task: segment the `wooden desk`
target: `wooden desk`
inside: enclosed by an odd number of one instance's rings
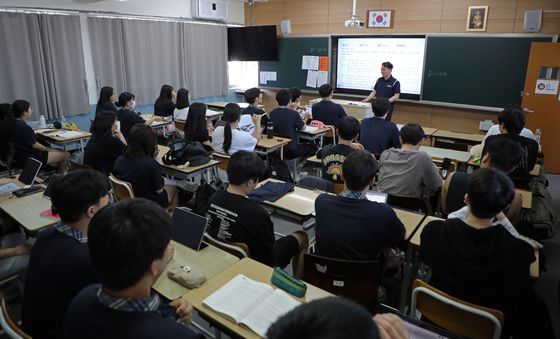
[[[520,194],[521,194],[522,200],[522,208],[525,209],[531,209],[532,207],[532,192],[530,191],[520,189],[516,189],[516,192]]]
[[[188,265],[193,267],[204,273],[208,280],[240,260],[238,258],[214,246],[210,245],[197,252],[172,240],[172,244],[175,250],[174,261]],[[175,300],[191,290],[168,278],[166,270],[160,277],[153,286],[152,288],[169,300]]]
[[[307,161],[313,164],[320,165],[322,165],[322,160],[320,159],[315,155],[313,156],[312,156],[308,158],[307,157]]]
[[[64,150],[66,150],[67,146],[72,143],[79,143],[81,152],[83,152],[85,147],[85,141],[90,138],[92,134],[88,132],[79,130],[75,131],[69,131],[61,129],[37,129],[36,132],[42,139],[51,145],[56,145],[60,146]]]
[[[313,140],[320,139],[320,148],[324,147],[323,146],[323,140],[325,135],[328,131],[332,131],[332,129],[328,127],[323,128],[319,129],[320,128],[314,128],[306,125],[302,130],[297,131],[298,136],[300,139],[309,140]]]
[[[261,154],[265,156],[278,150],[280,150],[280,157],[283,161],[284,153],[283,147],[291,142],[291,139],[274,136],[272,139],[268,139],[266,135],[263,135],[260,140],[258,140],[255,150],[256,153]]]
[[[426,218],[426,215],[417,213],[396,208],[393,208],[397,216],[401,221],[405,227],[405,239],[407,240],[413,235],[415,235],[419,232],[416,232],[417,228],[421,225],[422,221]]]
[[[439,129],[434,134],[433,132],[433,137],[437,139],[438,138],[444,138],[456,140],[465,141],[473,143],[481,143],[483,140],[485,135],[479,134],[464,133],[448,131]]]
[[[428,153],[433,160],[437,161],[441,161],[445,158],[448,158],[457,162],[463,163],[467,163],[471,157],[470,153],[468,152],[454,150],[427,146],[421,146],[420,149]]]
[[[272,268],[248,258],[245,258],[209,279],[199,288],[190,291],[183,295],[183,299],[190,303],[197,311],[209,319],[220,327],[242,338],[260,338],[258,335],[244,327],[237,325],[232,321],[202,304],[203,300],[239,274],[243,274],[249,278],[257,281],[269,284],[272,274]],[[294,298],[301,302],[305,302],[330,296],[332,296],[330,293],[316,287],[307,283],[307,290],[306,295],[302,298]]]
[[[274,202],[265,201],[262,203],[268,206],[286,211],[292,213],[301,218],[307,218],[312,216],[315,208],[315,200],[322,192],[295,186],[293,192],[290,192]],[[268,182],[283,182],[275,179],[268,179],[258,184],[257,188]]]
[[[161,167],[163,172],[177,177],[184,178],[192,175],[198,172],[206,170],[215,166],[220,163],[220,161],[211,159],[210,161],[205,164],[197,166],[190,166],[185,168],[181,168],[176,165],[165,165],[162,160],[163,156],[169,151],[169,147],[161,145],[158,145],[159,154],[155,157]]]
[[[206,104],[208,105],[206,106],[219,109],[223,110],[228,103],[229,102],[211,102]],[[244,109],[248,107],[249,105],[248,103],[234,102],[239,105],[240,108]],[[266,106],[262,105],[259,105],[259,108],[263,108]]]
[[[371,103],[364,103],[360,101],[353,101],[337,99],[332,99],[331,101],[341,105],[344,109],[347,114],[355,117],[359,120],[363,120],[365,118],[373,116],[372,108],[371,107]],[[321,98],[317,98],[309,101],[309,104],[312,105],[321,101]]]

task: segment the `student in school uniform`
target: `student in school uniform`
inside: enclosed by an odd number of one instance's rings
[[[387,98],[381,97],[377,97],[371,102],[372,110],[375,116],[362,120],[360,131],[360,142],[364,147],[365,149],[378,156],[384,151],[391,148],[400,148],[401,146],[398,127],[392,122],[385,119],[390,109],[390,104]]]
[[[339,120],[347,115],[343,108],[340,104],[335,103],[331,101],[333,96],[333,89],[330,84],[325,84],[320,86],[319,93],[322,99],[321,101],[317,103],[312,105],[312,114],[313,120],[317,120],[321,121],[326,125],[337,126]]]
[[[316,253],[321,256],[337,259],[354,260],[376,260],[382,247],[394,247],[404,240],[405,228],[391,207],[387,204],[369,201],[365,194],[373,184],[378,164],[369,151],[354,151],[344,159],[342,175],[344,180],[345,190],[337,196],[326,194],[319,195],[315,201],[316,221]]]
[[[63,173],[66,169],[66,162],[71,154],[65,151],[50,149],[37,141],[37,137],[34,131],[26,122],[31,118],[32,110],[30,103],[24,100],[17,100],[11,104],[12,116],[16,119],[9,139],[15,149],[15,161],[18,166],[24,166],[27,158],[32,157],[44,164],[56,164],[58,168],[58,172]]]
[[[288,107],[296,111],[304,110],[306,108],[305,107],[301,105],[301,98],[302,92],[299,88],[295,87],[290,87],[289,90],[291,94],[291,101]]]
[[[206,150],[210,150],[211,148],[208,123],[206,119],[207,106],[203,103],[196,102],[192,103],[189,109],[189,113],[185,124],[184,131],[184,137],[186,141],[197,141],[205,145]]]
[[[134,111],[135,106],[136,108],[135,95],[128,92],[124,92],[119,95],[119,99],[118,103],[121,108],[117,113],[117,117],[120,123],[120,130],[124,137],[128,140],[128,135],[133,126],[137,124],[144,124],[149,126],[155,121],[162,121],[161,117],[157,116],[147,119],[145,119]]]
[[[502,134],[501,129],[500,131],[500,126],[503,122],[505,114],[512,109],[523,110],[520,106],[516,104],[506,106],[503,111],[498,114],[497,119],[498,123],[491,126],[487,132],[483,140],[483,144],[487,138],[491,136],[496,135]],[[522,128],[521,132],[519,134],[520,136],[535,140],[536,141],[535,136],[531,130],[526,128]]]
[[[512,202],[514,195],[514,185],[505,173],[490,168],[481,168],[473,173],[469,181],[465,199],[468,207],[468,216],[464,219],[448,219],[444,221],[432,221],[422,230],[420,252],[422,261],[432,268],[431,285],[455,297],[475,304],[500,310],[505,314],[505,321],[502,337],[508,337],[517,320],[524,326],[530,325],[531,331],[537,330],[537,326],[520,314],[526,314],[527,309],[523,309],[523,298],[529,295],[530,288],[529,268],[535,257],[533,248],[527,243],[512,236],[504,227],[493,227],[495,217]]]
[[[239,128],[244,131],[252,134],[254,132],[255,126],[253,122],[253,116],[258,115],[264,115],[266,112],[258,107],[262,103],[263,97],[263,93],[260,89],[256,88],[250,88],[244,92],[244,96],[245,100],[249,105],[248,107],[242,110],[239,124]]]
[[[154,116],[168,117],[173,115],[176,106],[174,102],[176,98],[176,94],[173,90],[173,87],[169,85],[163,85],[161,88],[159,97],[156,100],[154,106]]]
[[[173,120],[186,121],[188,116],[188,112],[190,104],[189,94],[189,90],[182,88],[177,91],[176,106],[173,113]]]
[[[357,150],[364,149],[362,145],[355,142],[359,134],[360,125],[357,119],[351,116],[344,116],[338,123],[338,127],[337,131],[339,139],[337,145],[327,145],[318,151],[316,155],[318,159],[321,159],[322,167],[322,178],[335,183],[343,183],[342,176],[342,170],[343,162],[349,154]]]
[[[419,198],[430,196],[438,189],[442,186],[443,180],[438,169],[433,163],[431,158],[426,152],[419,149],[425,136],[424,132],[421,126],[417,124],[411,123],[402,127],[400,131],[400,138],[401,148],[391,148],[383,152],[380,157],[380,163],[378,177],[379,181],[378,186],[379,191],[398,197],[413,197]]]
[[[116,159],[124,153],[126,146],[126,141],[123,135],[117,128],[116,114],[110,111],[100,111],[95,118],[92,124],[91,130],[92,136],[85,147],[83,163],[107,175],[111,172]]]
[[[277,91],[276,98],[279,106],[270,112],[268,120],[273,122],[274,135],[288,136],[291,140],[287,154],[289,157],[302,157],[311,155],[315,153],[317,148],[315,144],[299,144],[297,133],[298,130],[302,130],[306,124],[301,118],[298,112],[288,107],[290,106],[292,96],[289,90],[285,89]]]
[[[55,182],[52,187],[51,196],[52,204],[60,216],[61,220],[56,226],[40,232],[31,252],[24,290],[22,316],[23,328],[25,332],[34,338],[61,338],[65,313],[71,301],[80,290],[86,286],[98,280],[91,266],[87,243],[89,225],[92,218],[100,209],[109,203],[109,197],[110,185],[107,177],[98,171],[90,170],[78,170],[69,173]]]
[[[152,292],[152,286],[165,271],[167,264],[172,260],[174,251],[171,243],[172,223],[168,214],[153,202],[142,199],[127,199],[102,209],[91,222],[89,234],[89,248],[92,266],[101,283],[85,287],[72,301],[64,321],[64,338],[72,339],[105,338],[184,338],[189,339],[200,338],[195,332],[185,325],[191,322],[193,308],[184,299],[180,298],[168,303],[160,299],[158,294]]]
[[[207,213],[209,219],[208,226],[208,234],[223,241],[245,243],[249,248],[251,258],[273,267],[286,267],[292,258],[293,271],[297,277],[302,273],[303,254],[307,252],[308,238],[306,232],[298,231],[275,241],[273,224],[267,211],[257,202],[246,197],[256,186],[260,177],[265,174],[265,166],[263,160],[253,153],[245,151],[239,151],[232,155],[228,163],[227,174],[229,185],[226,190],[216,192],[211,196]]]
[[[105,86],[101,88],[99,98],[96,107],[96,117],[99,112],[104,111],[110,111],[116,113],[119,111],[115,105],[115,102],[117,102],[117,95],[113,88],[109,86]]]
[[[221,119],[226,122],[225,126],[218,126],[214,131],[212,137],[212,147],[215,152],[231,155],[238,151],[243,150],[252,152],[261,136],[260,129],[260,122],[261,116],[257,115],[253,116],[253,120],[255,127],[253,135],[238,128],[238,126],[240,121],[241,111],[240,107],[235,103],[228,103],[224,108],[224,113]]]

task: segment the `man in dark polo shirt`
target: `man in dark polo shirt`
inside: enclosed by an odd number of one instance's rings
[[[330,84],[325,84],[320,86],[319,90],[322,100],[312,106],[312,115],[313,119],[321,121],[326,125],[338,126],[338,121],[343,117],[347,115],[342,106],[339,104],[332,102],[331,100],[333,96],[333,89]]]
[[[386,117],[390,108],[390,104],[387,98],[377,96],[371,104],[374,117],[364,119],[361,124],[360,133],[360,142],[364,147],[365,149],[378,156],[387,149],[392,148],[399,148],[401,147],[399,130],[395,123],[385,120]]]
[[[108,204],[110,185],[107,177],[100,172],[92,170],[79,170],[70,173],[55,182],[52,187],[51,196],[52,203],[62,220],[54,227],[41,232],[31,252],[25,285],[22,314],[23,330],[34,338],[62,338],[62,333],[64,316],[71,301],[82,288],[98,280],[91,266],[87,244],[89,223],[93,216],[104,206]]]
[[[363,102],[369,102],[376,97],[383,97],[388,98],[390,104],[390,108],[386,118],[386,120],[391,121],[393,110],[394,112],[394,102],[399,99],[401,90],[400,86],[400,82],[391,75],[393,67],[392,63],[388,62],[383,62],[381,67],[381,71],[382,77],[378,78],[374,86],[373,90]]]

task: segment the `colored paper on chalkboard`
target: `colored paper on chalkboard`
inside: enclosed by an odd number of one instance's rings
[[[328,56],[323,56],[319,57],[319,71],[328,71],[328,65],[329,59],[328,61]]]

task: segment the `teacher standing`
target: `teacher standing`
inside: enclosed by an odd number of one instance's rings
[[[394,102],[399,99],[401,90],[400,87],[400,82],[392,76],[392,71],[393,67],[392,63],[388,62],[383,62],[381,66],[381,71],[382,77],[378,78],[376,82],[373,90],[363,102],[369,102],[377,97],[387,97],[390,103],[390,107],[386,119],[387,121],[391,121],[392,114],[394,109]]]

